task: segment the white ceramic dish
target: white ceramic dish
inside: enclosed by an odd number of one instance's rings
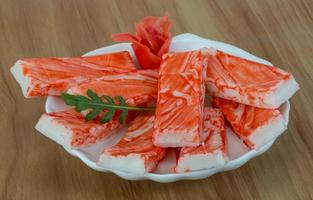
[[[109,171],[125,179],[132,180],[137,180],[148,179],[159,182],[170,182],[187,179],[202,179],[222,171],[226,171],[238,168],[254,157],[258,156],[266,151],[271,147],[275,140],[275,139],[263,146],[257,150],[251,150],[245,147],[245,145],[233,134],[231,129],[227,127],[227,142],[230,160],[227,164],[221,167],[183,173],[172,173],[171,170],[175,163],[175,152],[170,151],[165,159],[160,164],[155,172],[141,175],[133,174],[116,170]],[[196,50],[203,47],[213,47],[238,56],[258,62],[270,65],[273,65],[267,61],[257,57],[241,49],[231,45],[216,41],[205,39],[192,34],[186,33],[174,37],[169,51],[179,51]],[[110,137],[108,141],[102,142],[80,149],[66,149],[70,154],[77,157],[92,169],[99,171],[109,172],[96,165],[96,161],[103,150],[117,142],[123,134],[123,131],[111,137]],[[129,51],[133,58],[136,59],[129,43],[120,43],[114,45],[102,48],[89,52],[84,55],[94,55],[125,50]],[[46,106],[46,112],[50,112],[63,110],[67,107],[58,97],[47,97]],[[289,102],[284,103],[280,109],[284,117],[286,125],[288,124],[289,112],[290,107]]]

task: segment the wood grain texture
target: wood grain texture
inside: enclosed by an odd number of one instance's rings
[[[313,0],[218,0],[214,1],[204,0],[162,0],[158,1],[154,0],[84,0],[0,0],[0,171],[0,199],[56,199],[60,200],[119,199],[271,199],[313,199],[313,64]],[[133,23],[145,15],[161,15],[168,11],[174,23],[173,33],[191,32],[209,38],[233,44],[268,60],[276,65],[293,73],[302,88],[292,99],[289,129],[279,139],[268,152],[252,160],[237,170],[218,174],[204,180],[192,181],[182,181],[174,183],[162,184],[149,181],[126,181],[112,174],[100,173],[90,169],[77,159],[69,155],[58,145],[35,131],[34,126],[44,110],[45,99],[24,99],[20,89],[9,72],[9,68],[17,59],[26,57],[63,56],[77,56],[91,50],[111,44],[110,34],[123,31],[133,31]]]

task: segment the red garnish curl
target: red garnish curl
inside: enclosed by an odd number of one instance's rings
[[[161,57],[163,54],[168,52],[171,40],[171,36],[170,29],[172,24],[167,15],[160,17],[147,16],[143,18],[143,19],[135,24],[136,34],[127,33],[112,34],[112,40],[120,42],[132,42],[132,47],[134,51],[140,65],[144,69],[158,69],[160,65],[161,61]]]

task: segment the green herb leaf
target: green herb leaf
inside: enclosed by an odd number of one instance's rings
[[[115,114],[117,110],[121,111],[119,118],[119,123],[124,123],[128,114],[129,110],[144,111],[154,111],[154,108],[136,107],[127,105],[125,100],[122,96],[117,96],[113,98],[105,95],[100,97],[90,89],[86,91],[87,97],[82,95],[74,95],[67,93],[61,93],[61,97],[68,106],[74,106],[77,112],[81,112],[85,110],[90,109],[91,111],[86,115],[85,120],[88,121],[95,119],[101,112],[101,111],[106,110],[105,115],[101,118],[100,122],[105,123],[111,121]],[[118,103],[115,103],[114,99],[118,101]]]
[[[105,101],[106,99],[108,103],[113,104],[114,104],[114,100],[109,96],[102,96],[103,99],[104,97]]]
[[[122,110],[119,120],[120,123],[124,123],[127,115],[128,115],[128,110],[126,109],[122,109],[121,112]],[[116,96],[115,99],[119,100],[120,104],[118,105],[123,106],[127,105],[126,104],[126,101],[120,96]]]
[[[91,99],[92,100],[95,102],[102,102],[100,98],[101,97],[97,97],[99,96],[91,90],[89,88],[87,91],[87,94]]]
[[[113,117],[115,113],[115,110],[114,109],[110,109],[110,111],[109,109],[103,118],[102,118],[100,122],[102,123],[106,123],[110,121]]]
[[[101,110],[102,109],[98,107],[94,109],[87,114],[85,118],[86,121],[89,121],[95,118],[96,118],[96,116],[100,114]]]

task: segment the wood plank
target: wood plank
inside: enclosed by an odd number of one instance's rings
[[[78,0],[34,0],[30,1],[16,0],[0,0],[0,139],[0,199],[62,199],[66,200],[99,199],[222,199],[313,199],[313,89],[312,85],[313,77],[313,0],[284,1],[262,0],[213,1],[197,0],[193,1],[183,0],[178,1],[132,0],[92,0],[88,1]],[[44,110],[44,99],[24,99],[19,87],[9,72],[9,68],[17,59],[26,57],[63,56],[77,56],[91,50],[111,44],[110,34],[123,31],[133,31],[133,23],[145,15],[161,15],[168,11],[174,24],[173,33],[191,32],[208,38],[222,41],[236,45],[270,61],[276,65],[293,73],[302,88],[292,99],[289,129],[282,135],[268,152],[261,156],[252,160],[239,169],[218,174],[204,180],[192,181],[182,181],[174,183],[162,184],[150,181],[126,181],[112,174],[96,172],[90,169],[77,159],[69,155],[59,146],[35,131],[34,126]]]

